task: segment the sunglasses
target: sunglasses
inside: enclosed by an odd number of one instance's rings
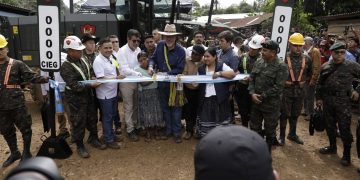
[[[133,43],[140,43],[142,41],[138,40],[132,40]]]
[[[347,51],[332,51],[336,54],[344,55],[346,52]]]
[[[118,43],[120,41],[112,41],[112,43]]]

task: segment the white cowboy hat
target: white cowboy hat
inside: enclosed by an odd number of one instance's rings
[[[167,36],[172,36],[181,34],[182,33],[176,32],[176,26],[173,24],[166,24],[166,25],[163,32],[159,32],[159,34]]]

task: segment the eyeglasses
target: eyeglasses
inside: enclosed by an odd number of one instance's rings
[[[112,41],[112,43],[118,43],[120,41]]]
[[[347,52],[345,51],[333,51],[334,53],[340,55],[338,54],[343,55]]]
[[[133,43],[140,43],[142,41],[138,40],[132,40]]]

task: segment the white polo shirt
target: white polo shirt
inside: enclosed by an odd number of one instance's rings
[[[100,53],[95,59],[93,65],[93,69],[95,74],[97,78],[116,78],[117,74],[116,71],[116,67],[111,63],[114,59],[111,55],[109,59],[105,57]],[[104,83],[102,84],[96,88],[96,95],[98,99],[109,99],[113,98],[117,96],[117,92],[118,84],[116,83]]]
[[[120,48],[117,54],[117,60],[119,64],[120,68],[120,73],[125,75],[128,76],[135,76],[139,74],[139,72],[136,72],[134,69],[139,66],[137,56],[141,51],[142,50],[138,47],[134,50],[136,51],[131,50],[127,43],[126,45],[125,45]]]

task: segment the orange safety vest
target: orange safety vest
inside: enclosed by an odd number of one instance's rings
[[[301,68],[299,75],[297,80],[295,80],[295,77],[291,62],[289,55],[287,58],[287,63],[290,74],[291,81],[285,81],[288,83],[297,82],[295,81],[299,82],[299,85],[302,86],[305,82],[306,81],[301,81],[302,76],[304,71],[305,65],[305,57],[302,57]]]
[[[10,58],[9,62],[7,66],[7,68],[5,74],[4,81],[3,83],[5,88],[10,89],[18,89],[22,87],[19,85],[8,85],[9,78],[10,76],[11,68],[14,61],[14,59]]]

